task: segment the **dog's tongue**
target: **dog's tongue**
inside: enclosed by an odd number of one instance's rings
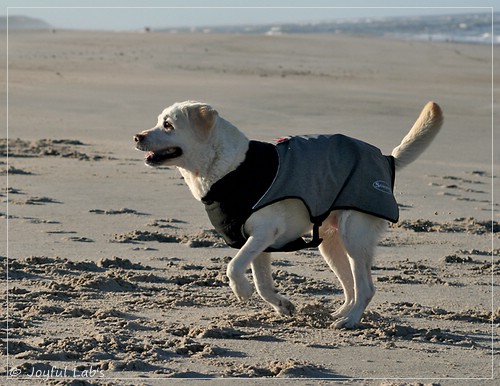
[[[151,160],[154,156],[154,152],[148,151],[147,153],[146,151],[145,158],[147,160]]]

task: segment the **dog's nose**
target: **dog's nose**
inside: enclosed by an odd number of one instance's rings
[[[140,142],[144,139],[145,135],[143,134],[138,134],[134,136],[134,141],[136,142]]]

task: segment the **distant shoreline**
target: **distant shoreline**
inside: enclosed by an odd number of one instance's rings
[[[109,32],[202,33],[224,33],[267,35],[271,36],[282,35],[307,34],[326,34],[379,37],[400,40],[445,42],[479,44],[500,44],[500,36],[492,36],[492,29],[496,30],[500,29],[500,13],[493,13],[493,21],[491,13],[472,13],[468,14],[404,17],[364,18],[325,22],[254,24],[188,27],[173,27],[169,28],[145,26],[138,30],[122,30]],[[57,28],[40,19],[15,15],[9,17],[9,31],[30,30],[67,30],[67,28]],[[7,17],[0,17],[0,30],[7,30]],[[106,32],[106,29],[94,31]]]

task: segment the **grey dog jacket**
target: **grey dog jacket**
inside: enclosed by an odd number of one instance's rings
[[[383,155],[379,149],[362,141],[339,134],[334,135],[320,135],[294,136],[279,140],[277,144],[255,141],[250,141],[245,160],[234,170],[213,184],[210,190],[202,199],[211,222],[230,247],[241,248],[248,238],[244,230],[244,224],[252,213],[266,206],[285,199],[294,198],[302,200],[309,212],[310,220],[313,224],[313,239],[307,242],[301,238],[290,242],[280,248],[269,248],[265,251],[293,251],[305,248],[318,246],[321,242],[317,229],[334,209],[351,209],[366,213],[394,222],[398,222],[399,212],[393,193],[395,173],[394,157]]]

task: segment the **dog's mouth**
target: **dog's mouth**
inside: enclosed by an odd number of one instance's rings
[[[145,156],[145,160],[146,164],[151,165],[158,165],[164,162],[181,156],[183,152],[181,148],[177,147],[171,147],[164,150],[155,152],[150,151],[146,152]]]

